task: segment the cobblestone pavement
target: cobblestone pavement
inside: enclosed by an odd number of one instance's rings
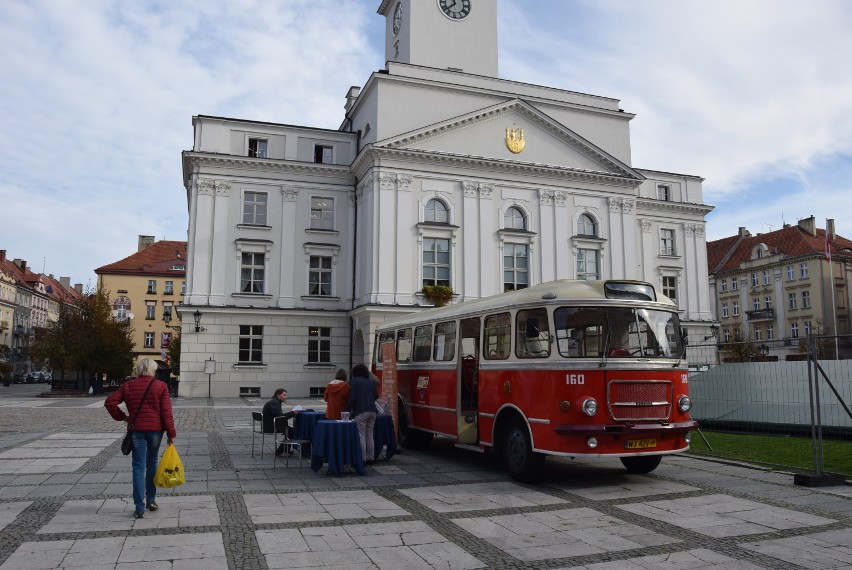
[[[522,485],[507,477],[491,456],[462,451],[438,440],[428,452],[409,451],[368,467],[368,476],[331,477],[293,459],[273,470],[269,438],[264,460],[252,457],[250,411],[261,408],[263,399],[176,399],[177,445],[187,472],[187,484],[157,495],[161,509],[135,521],[132,516],[130,460],[119,452],[122,425],[108,417],[101,397],[57,400],[35,398],[36,386],[0,387],[0,570],[82,568],[94,570],[324,568],[510,568],[615,570],[689,568],[852,568],[852,486],[813,489],[794,486],[791,474],[680,456],[666,458],[654,473],[642,476],[628,475],[617,461],[548,460],[542,484]],[[321,409],[321,402],[305,400],[291,403]]]

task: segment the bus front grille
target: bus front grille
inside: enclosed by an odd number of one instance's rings
[[[640,381],[618,380],[609,382],[607,397],[607,403],[612,419],[617,421],[668,420],[671,412],[672,392],[671,382],[665,381]]]

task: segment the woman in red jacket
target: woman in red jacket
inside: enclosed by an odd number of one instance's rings
[[[166,432],[168,443],[172,443],[176,436],[168,387],[164,382],[153,378],[158,365],[150,358],[140,358],[136,365],[136,378],[124,383],[121,387],[107,398],[104,405],[115,420],[131,422],[136,415],[132,430],[132,467],[133,495],[135,506],[134,518],[143,518],[145,509],[156,511],[158,506],[155,500],[156,489],[153,483],[158,461],[158,453],[164,431]],[[124,413],[118,406],[123,402],[127,405],[128,414]]]

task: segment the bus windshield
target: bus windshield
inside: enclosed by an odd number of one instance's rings
[[[561,307],[554,311],[555,332],[559,355],[570,358],[615,358],[630,357],[639,358],[658,357],[679,358],[682,353],[682,341],[678,315],[673,312],[657,310],[620,307]]]

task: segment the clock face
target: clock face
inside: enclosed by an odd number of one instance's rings
[[[393,21],[393,34],[394,36],[398,35],[401,27],[402,19],[402,7],[401,3],[397,3],[394,14]]]
[[[460,20],[465,18],[470,14],[471,6],[471,0],[438,0],[438,6],[445,15],[451,19],[456,20]]]

